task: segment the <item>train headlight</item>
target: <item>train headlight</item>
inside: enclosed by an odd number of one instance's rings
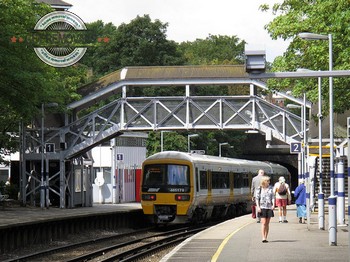
[[[175,195],[175,200],[178,201],[189,201],[190,199],[190,195],[178,194]]]
[[[149,201],[155,201],[156,199],[156,195],[154,194],[142,194],[142,200]]]

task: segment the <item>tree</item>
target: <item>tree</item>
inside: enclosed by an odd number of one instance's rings
[[[199,65],[235,65],[244,64],[244,51],[245,41],[240,39],[236,36],[210,35],[205,39],[198,39],[192,42],[184,42],[179,45],[179,49],[183,54],[186,60],[186,64]],[[233,157],[240,155],[242,151],[242,141],[244,141],[246,137],[245,133],[241,131],[202,131],[197,141],[195,149],[201,150],[205,150],[208,155],[219,155],[218,143],[228,142],[233,147],[228,150],[224,148],[228,153],[224,156]],[[249,94],[249,85],[242,85],[222,86],[214,85],[212,86],[195,86],[191,87],[191,94],[201,96],[217,96]]]
[[[124,67],[131,66],[151,66],[174,65],[179,65],[183,64],[183,59],[180,52],[177,49],[177,44],[173,41],[166,40],[166,32],[168,24],[158,20],[152,21],[149,15],[145,15],[142,17],[138,16],[129,23],[124,23],[117,27],[109,23],[104,25],[102,21],[99,21],[86,25],[93,36],[107,36],[111,39],[108,44],[90,48],[81,62],[93,68],[95,74],[100,76]]]
[[[189,41],[183,42],[179,45],[179,49],[186,60],[186,64],[195,65],[237,65],[244,64],[244,54],[245,40],[240,40],[237,36],[215,35],[210,35],[204,39],[197,39],[192,42]],[[249,94],[249,88],[243,85],[223,86],[219,86],[196,86],[191,89],[191,93],[195,95],[222,95]]]
[[[21,121],[26,125],[30,123],[36,116],[40,116],[41,103],[52,102],[56,102],[63,106],[74,98],[74,93],[78,84],[83,82],[85,69],[83,67],[75,66],[68,69],[54,68],[42,62],[37,56],[32,47],[26,46],[26,42],[21,42],[17,41],[19,37],[24,37],[32,32],[39,18],[52,11],[48,5],[40,4],[33,0],[19,0],[15,1],[7,0],[0,0],[0,106],[0,162],[3,162],[3,156],[8,153],[18,151],[19,142],[18,139],[18,129]]]
[[[194,138],[190,140],[191,146],[191,150],[204,150],[207,155],[219,156],[219,143],[227,142],[229,146],[221,149],[224,153],[223,155],[227,157],[236,157],[242,154],[243,150],[241,144],[246,138],[246,134],[240,131],[229,131],[199,131],[198,134],[199,136]],[[188,152],[188,132],[180,132],[173,130],[175,131],[170,131],[163,134],[163,151],[177,151]],[[161,131],[157,132],[149,132],[149,136],[147,140],[147,154],[151,155],[161,151]]]
[[[178,151],[187,152],[187,137],[186,139],[187,134],[181,133],[175,131],[171,132],[171,131],[163,134],[163,150],[166,151]],[[161,151],[161,132],[149,132],[149,136],[147,140],[147,155],[149,156]]]
[[[128,24],[123,24],[118,27],[114,48],[119,55],[121,68],[122,67],[133,65],[136,66],[147,66],[178,65],[183,63],[181,55],[177,50],[177,44],[173,41],[166,40],[166,32],[168,24],[158,20],[152,21],[148,14],[142,17],[138,16]]]
[[[270,10],[277,15],[271,22],[266,25],[266,28],[273,39],[281,38],[292,40],[285,54],[281,57],[276,59],[273,64],[273,71],[294,71],[299,68],[306,68],[312,70],[328,70],[328,41],[317,40],[312,42],[303,40],[297,37],[300,32],[309,32],[326,35],[332,33],[333,41],[333,70],[340,70],[349,69],[350,65],[350,34],[348,28],[350,20],[350,2],[346,0],[332,1],[333,0],[313,1],[300,1],[286,0],[281,3],[275,4],[271,7],[262,4],[261,9],[264,11]],[[293,89],[293,94],[298,95],[306,91],[308,99],[315,102],[317,99],[317,79],[304,79],[302,80],[294,80],[270,81],[269,84],[278,89]],[[350,96],[348,89],[350,82],[350,78],[335,78],[334,81],[334,112],[341,113],[350,108],[349,100]],[[328,92],[327,81],[323,81],[322,88],[323,99],[327,100]],[[323,103],[327,107],[329,103]]]
[[[187,64],[198,65],[218,65],[229,64],[227,65],[244,64],[244,51],[245,41],[241,41],[238,37],[234,36],[210,35],[205,39],[198,39],[192,42],[189,41],[181,43],[179,47],[183,54],[186,60]]]
[[[35,25],[37,17],[46,14],[49,10],[46,6],[37,4],[33,1],[25,0],[14,1],[6,0],[1,0],[0,3],[0,102],[0,117],[1,121],[0,130],[0,163],[4,154],[17,150],[18,142],[14,133],[18,130],[20,121],[29,121],[37,109],[37,105],[41,102],[41,98],[38,94],[45,95],[48,93],[44,83],[50,83],[51,78],[46,67],[36,55],[33,49],[26,49],[23,43],[22,45],[11,42],[11,38],[15,36],[23,36],[33,29]]]
[[[93,69],[93,73],[95,74],[94,78],[105,75],[106,73],[111,72],[117,70],[120,66],[117,62],[118,52],[112,49],[110,45],[111,43],[111,39],[115,39],[116,32],[117,28],[112,23],[104,24],[100,19],[98,21],[86,24],[87,29],[88,39],[90,39],[96,43],[96,39],[101,38],[108,38],[108,42],[100,44],[92,44],[88,47],[86,52],[84,56],[80,62],[88,67]]]

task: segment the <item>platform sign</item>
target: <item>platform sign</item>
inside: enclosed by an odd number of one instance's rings
[[[117,152],[116,157],[118,161],[123,161],[124,159],[124,154],[120,153],[118,153]]]
[[[53,143],[46,143],[45,145],[45,149],[47,153],[54,152],[55,152],[55,144]]]
[[[293,142],[295,143],[291,143],[290,146],[290,153],[293,154],[297,154],[302,152],[302,144],[299,142]]]

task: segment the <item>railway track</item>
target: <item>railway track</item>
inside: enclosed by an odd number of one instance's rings
[[[23,261],[29,262],[32,261],[38,262],[43,261],[65,261],[69,262],[78,261],[94,261],[96,258],[99,261],[132,261],[138,258],[148,256],[162,249],[171,247],[182,241],[188,237],[208,227],[208,225],[200,228],[192,228],[184,227],[170,230],[166,228],[164,232],[156,231],[155,228],[150,228],[122,234],[115,234],[110,236],[98,238],[62,246],[41,251],[12,259],[6,260],[6,262]]]
[[[77,252],[84,252],[83,250],[90,247],[101,245],[105,245],[105,243],[117,241],[121,241],[124,239],[135,237],[149,233],[157,228],[153,227],[151,228],[147,228],[135,231],[132,231],[124,233],[114,233],[108,236],[104,236],[102,237],[89,239],[84,241],[80,241],[73,243],[60,246],[59,247],[49,248],[31,253],[21,256],[5,260],[6,262],[25,261],[49,261],[47,260],[56,261],[63,261],[58,259],[59,255],[74,251]],[[54,256],[57,257],[54,259],[50,259]]]
[[[125,251],[120,251],[121,246],[111,246],[104,249],[81,256],[71,260],[67,260],[70,262],[85,261],[91,260],[92,261],[106,262],[109,261],[134,261],[151,256],[153,254],[158,252],[163,249],[171,247],[183,241],[187,238],[209,227],[207,226],[199,228],[191,229],[180,229],[167,232],[148,237],[127,243],[122,244]],[[155,240],[155,238],[159,238],[160,237],[162,238]]]

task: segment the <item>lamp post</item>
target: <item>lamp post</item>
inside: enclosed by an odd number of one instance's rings
[[[46,104],[42,103],[41,108],[41,169],[40,188],[40,207],[43,209],[45,205],[45,196],[44,177],[44,146],[45,142],[44,135],[44,111],[45,105]]]
[[[200,135],[196,134],[189,134],[188,137],[188,152],[190,152],[190,138],[194,137],[198,137]]]
[[[336,204],[336,198],[334,194],[335,175],[334,174],[334,134],[333,111],[333,77],[329,77],[329,114],[330,136],[330,196],[328,197],[329,209],[329,245],[336,246],[337,244],[337,238],[336,234],[337,228],[336,209],[337,211]],[[332,44],[332,35],[330,34],[326,35],[311,33],[304,32],[297,35],[301,38],[305,40],[328,40],[329,44],[329,71],[333,70]]]
[[[164,143],[164,137],[163,133],[168,132],[172,132],[170,131],[161,131],[161,152],[163,152],[164,146],[163,147]]]
[[[321,90],[322,82],[322,78],[318,76],[318,111],[317,118],[318,116],[319,138],[319,162],[318,160],[319,166],[319,182],[318,203],[318,213],[319,229],[320,229],[324,230],[325,226],[324,211],[324,203],[323,182],[323,176],[322,171],[323,173],[322,162],[322,118],[323,120],[322,111],[322,88]],[[313,70],[305,69],[299,69],[296,71],[311,71]]]
[[[324,199],[323,186],[323,182],[322,153],[323,155],[322,148],[322,118],[323,120],[322,111],[322,92],[321,88],[322,80],[320,76],[318,79],[318,112],[317,117],[318,115],[319,139],[319,182],[318,203],[318,211],[319,229],[325,230],[324,208]]]
[[[221,155],[221,150],[222,146],[226,145],[230,145],[229,144],[228,142],[223,142],[225,143],[219,143],[219,157],[221,157],[222,153]]]

